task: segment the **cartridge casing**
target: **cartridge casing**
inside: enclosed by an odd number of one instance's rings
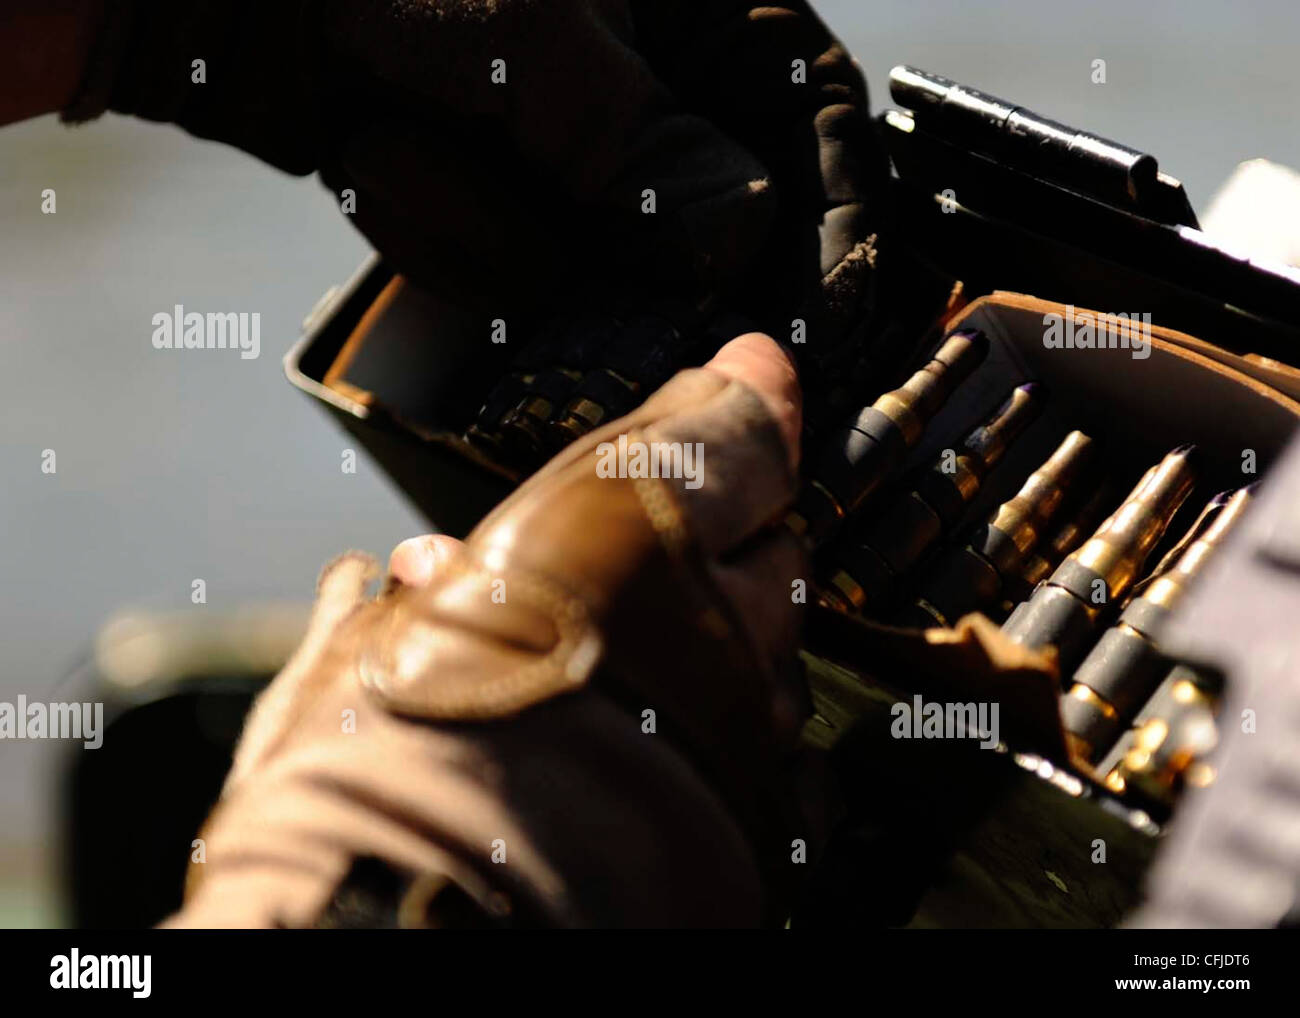
[[[1008,613],[1019,603],[1028,599],[1039,584],[1048,579],[1068,554],[1077,549],[1096,529],[1120,499],[1120,492],[1114,484],[1108,482],[1098,486],[1082,505],[1028,555],[1020,573],[1007,578],[1004,605]]]
[[[976,367],[987,353],[987,339],[975,329],[950,334],[931,360],[899,388],[886,393],[860,412],[852,422],[832,434],[817,457],[786,523],[814,546],[823,544],[845,518],[854,512],[901,465],[908,451],[918,443],[927,425],[954,390]]]
[[[919,479],[915,490],[885,507],[881,514],[850,533],[833,550],[834,569],[829,584],[831,595],[841,599],[846,607],[858,610],[878,608],[893,591],[896,581],[914,567],[959,520],[981,487],[984,479],[1008,447],[1041,412],[1045,395],[1042,387],[1033,382],[1018,386],[988,420],[970,432],[957,450],[946,451]]]
[[[1218,743],[1218,733],[1215,721],[1216,698],[1203,677],[1185,664],[1171,668],[1130,728],[1104,757],[1100,769],[1105,775],[1105,785],[1116,794],[1128,795],[1146,803],[1169,804],[1180,788],[1187,784],[1203,786],[1214,780],[1214,769],[1205,759]]]
[[[1126,606],[1115,626],[1107,630],[1076,671],[1070,689],[1062,699],[1062,721],[1078,752],[1094,762],[1109,748],[1169,671],[1170,663],[1159,650],[1156,634],[1167,615],[1174,610],[1189,584],[1211,558],[1215,550],[1248,507],[1253,494],[1249,488],[1216,496],[1193,527],[1201,532],[1182,542],[1183,550],[1174,563],[1157,574]]]
[[[1082,657],[1092,636],[1096,620],[1103,608],[1122,599],[1134,583],[1140,569],[1192,487],[1195,477],[1191,458],[1192,446],[1175,448],[1158,465],[1148,470],[1128,497],[1082,546],[1068,556],[1028,600],[1017,607],[1002,629],[1013,640],[1031,647],[1056,646],[1063,676],[1069,675]]]
[[[1073,431],[1063,440],[1050,458],[1029,477],[1015,497],[1001,504],[984,525],[973,534],[971,540],[939,564],[921,590],[920,596],[900,620],[916,625],[950,625],[966,613],[991,607],[999,602],[1006,578],[1018,575],[1051,520],[1065,502],[1067,491],[1090,460],[1092,441],[1080,431]]]

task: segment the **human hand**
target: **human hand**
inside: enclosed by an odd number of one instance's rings
[[[791,874],[790,843],[814,830],[795,810],[789,782],[807,697],[797,672],[798,616],[791,584],[805,576],[802,546],[776,523],[793,495],[799,426],[799,392],[791,361],[769,338],[752,334],[732,342],[705,368],[681,373],[637,411],[572,445],[483,521],[463,544],[437,536],[404,543],[392,554],[390,587],[374,601],[364,599],[366,568],[355,555],[327,570],[310,632],[301,649],[254,707],[221,801],[205,832],[207,863],[198,868],[180,925],[306,925],[319,921],[359,858],[378,858],[398,872],[439,876],[494,915],[572,924],[741,924],[780,919]],[[679,477],[608,475],[609,449],[636,450],[656,443],[696,448]],[[506,866],[487,855],[497,843],[511,848]]]
[[[294,173],[319,170],[361,230],[397,268],[428,287],[505,315],[523,309],[543,314],[623,301],[634,305],[666,295],[708,298],[784,334],[794,313],[808,318],[809,345],[820,344],[852,317],[869,285],[874,251],[866,242],[878,218],[888,166],[868,120],[865,83],[849,56],[804,0],[762,6],[749,0],[423,0],[326,0],[312,5],[204,0],[182,5],[143,0],[133,5],[109,5],[81,92],[65,115],[85,120],[106,108],[179,124],[198,136],[226,141]]]

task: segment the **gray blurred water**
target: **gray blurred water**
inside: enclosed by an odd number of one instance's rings
[[[364,457],[355,476],[340,472],[340,450],[352,443],[283,379],[279,361],[319,294],[349,273],[368,250],[317,182],[283,176],[230,149],[194,141],[175,129],[113,117],[70,131],[49,117],[0,130],[0,332],[8,391],[0,405],[0,578],[0,700],[42,695],[63,676],[104,619],[128,604],[190,610],[191,580],[205,579],[210,609],[261,598],[307,598],[321,562],[346,547],[381,553],[421,527],[418,518]],[[824,0],[818,5],[867,70],[876,109],[888,102],[885,83],[891,65],[910,62],[1154,153],[1164,169],[1183,179],[1198,209],[1242,159],[1263,155],[1300,168],[1292,61],[1300,28],[1300,6],[1292,0],[1246,3],[1100,1],[1087,3]],[[52,821],[54,758],[50,743],[0,743],[0,925],[54,923]],[[262,355],[248,361],[228,351],[159,352],[150,346],[151,316],[178,303],[195,310],[261,312]],[[41,191],[56,189],[58,214],[41,215]],[[1092,84],[1092,60],[1106,60],[1107,83]],[[57,453],[57,474],[39,469],[45,448]]]

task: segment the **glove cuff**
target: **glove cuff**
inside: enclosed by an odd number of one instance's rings
[[[113,85],[129,43],[136,5],[135,0],[120,0],[120,2],[104,2],[99,5],[93,43],[77,91],[59,115],[63,122],[71,124],[88,122],[101,116],[109,107]]]

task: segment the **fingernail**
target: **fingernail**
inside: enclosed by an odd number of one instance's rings
[[[432,545],[420,537],[403,541],[394,551],[390,560],[390,572],[403,583],[413,586],[425,585],[432,580],[437,562],[437,555]]]

